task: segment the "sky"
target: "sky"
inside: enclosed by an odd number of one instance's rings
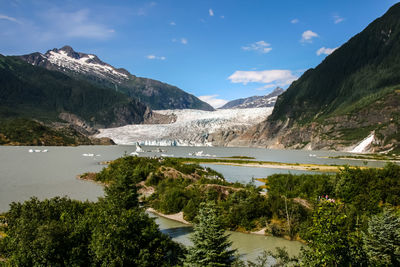
[[[156,1],[115,0],[111,1],[99,0],[0,0],[0,55],[17,55],[40,52],[69,45],[76,51],[98,55],[101,60],[119,68],[124,68],[135,75],[159,80],[179,87],[216,107],[220,106],[230,100],[257,95],[269,94],[277,85],[285,89],[305,71],[316,66],[326,57],[377,18],[381,16],[398,1],[390,0],[309,0],[305,1],[291,0],[163,0]]]

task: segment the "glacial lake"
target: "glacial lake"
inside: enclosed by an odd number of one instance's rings
[[[68,147],[20,147],[0,146],[0,212],[7,211],[11,202],[21,202],[35,196],[41,199],[57,196],[67,196],[74,199],[96,201],[98,197],[103,195],[103,189],[101,185],[76,179],[76,175],[86,172],[99,172],[104,166],[98,164],[103,161],[112,160],[135,151],[135,146],[90,146]],[[317,151],[272,150],[255,148],[191,147],[160,147],[165,151],[161,153],[178,157],[188,157],[189,153],[202,151],[206,154],[214,155],[218,157],[243,156],[249,156],[254,157],[258,160],[293,163],[306,163],[348,165],[364,166],[363,161],[352,160],[332,159],[326,157],[333,156],[348,155],[348,153],[337,152]],[[301,246],[299,242],[289,241],[279,238],[239,233],[231,233],[232,244],[246,259],[253,259],[265,249],[271,249],[277,246],[286,246],[291,254],[295,254],[299,252]],[[304,173],[304,171],[291,171],[279,169],[203,164],[222,173],[228,181],[237,181],[248,184],[253,178],[261,178],[276,173]],[[184,244],[190,244],[189,236],[191,228],[183,224],[153,215],[162,231],[172,236],[175,240]],[[152,152],[158,147],[142,147],[146,152],[139,154],[143,156],[160,156],[160,153]],[[383,166],[385,163],[370,161],[367,166]],[[29,149],[49,150],[48,152],[28,153]],[[95,154],[91,157],[83,156],[83,154]]]

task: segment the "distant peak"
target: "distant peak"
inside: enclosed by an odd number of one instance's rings
[[[68,53],[69,52],[75,52],[73,48],[71,46],[67,45],[64,46],[58,50],[64,51]]]
[[[71,46],[67,45],[63,46],[63,47],[59,49],[55,48],[50,51],[52,51],[56,53],[60,53],[61,51],[66,53],[69,57],[77,59],[81,58],[80,57],[79,53],[75,52],[73,48]],[[49,50],[48,52],[50,52]]]

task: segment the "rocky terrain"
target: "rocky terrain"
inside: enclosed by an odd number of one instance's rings
[[[273,107],[275,104],[278,96],[284,92],[283,88],[277,87],[270,94],[263,96],[253,96],[251,97],[238,99],[230,101],[220,108],[221,109],[230,109],[237,108],[241,109],[248,108],[269,107]]]

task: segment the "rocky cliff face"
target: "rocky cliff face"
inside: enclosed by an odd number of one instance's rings
[[[44,54],[36,53],[20,56],[21,59],[33,65],[47,68],[49,70],[59,71],[71,76],[105,87],[122,92],[133,98],[135,98],[147,105],[152,109],[191,109],[214,110],[211,106],[192,95],[174,86],[154,80],[140,77],[130,74],[127,70],[114,67],[100,60],[96,55],[83,53],[74,51],[71,46],[65,46],[59,49],[53,49],[48,51]]]
[[[383,151],[391,149],[399,150],[400,137],[399,133],[400,73],[400,4],[395,4],[385,15],[371,23],[366,29],[352,38],[329,56],[319,65],[314,69],[308,70],[283,93],[279,96],[273,112],[269,118],[234,140],[230,144],[242,145],[246,143],[257,146],[280,148],[326,149],[350,150],[373,132],[375,138],[368,151]]]

